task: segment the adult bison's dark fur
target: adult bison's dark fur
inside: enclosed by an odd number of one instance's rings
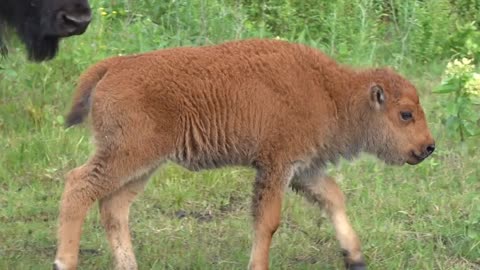
[[[49,60],[55,56],[58,50],[59,42],[61,38],[84,33],[91,19],[91,10],[87,0],[0,0],[0,33],[2,35],[5,26],[10,26],[17,32],[20,38],[27,48],[29,59],[35,61]],[[0,51],[6,54],[6,47],[0,35]]]

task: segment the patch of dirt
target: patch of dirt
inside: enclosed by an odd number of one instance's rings
[[[193,218],[200,222],[209,222],[213,220],[214,216],[211,211],[201,212],[195,211],[191,211],[179,210],[175,212],[175,217],[179,219],[181,219],[189,217]]]
[[[237,211],[242,210],[245,208],[245,198],[242,197],[234,194],[232,194],[229,198],[229,202],[226,204],[222,205],[219,209],[222,214],[226,214]]]
[[[315,264],[319,262],[320,262],[317,257],[313,256],[305,255],[299,255],[301,256],[297,256],[291,259],[293,262],[297,263],[302,262],[300,263]]]
[[[234,195],[230,195],[228,203],[221,206],[217,209],[208,209],[204,211],[185,210],[183,209],[178,210],[173,213],[174,217],[178,219],[189,218],[193,218],[200,222],[210,222],[216,219],[220,219],[231,213],[241,211],[246,208],[245,198]]]
[[[79,253],[81,254],[79,255],[92,256],[98,256],[102,255],[102,251],[97,249],[80,249]]]

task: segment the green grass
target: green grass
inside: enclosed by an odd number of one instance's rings
[[[58,204],[63,189],[64,173],[85,162],[91,150],[89,132],[83,128],[64,129],[62,116],[67,109],[77,76],[90,64],[111,55],[131,53],[172,46],[204,43],[206,39],[189,38],[187,31],[173,33],[159,27],[148,19],[128,18],[110,19],[97,12],[93,23],[85,35],[63,41],[60,56],[49,63],[35,64],[26,62],[23,51],[12,41],[10,59],[0,61],[0,192],[0,269],[51,269],[55,251]],[[418,85],[432,131],[437,140],[438,149],[432,157],[418,166],[389,167],[367,155],[352,163],[343,162],[330,169],[347,195],[349,216],[362,241],[364,253],[371,269],[478,269],[480,265],[480,164],[479,139],[472,139],[463,144],[447,137],[439,118],[438,97],[431,95],[432,88],[438,84],[443,67],[440,59],[429,64],[401,69]],[[130,222],[139,269],[245,269],[249,258],[251,235],[250,201],[254,171],[242,168],[227,168],[220,170],[191,173],[173,164],[167,164],[152,178],[145,192],[132,207]],[[343,264],[332,227],[324,214],[290,191],[283,205],[282,225],[274,238],[271,250],[271,269],[341,269]],[[105,235],[99,221],[98,210],[95,206],[89,213],[82,236],[80,262],[80,269],[110,269],[112,261]],[[221,32],[217,22],[218,35],[214,42],[226,39],[268,35],[261,31],[245,29],[241,34]],[[358,65],[377,65],[369,51],[367,56],[351,56],[346,63]]]

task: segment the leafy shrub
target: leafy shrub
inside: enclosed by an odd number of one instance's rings
[[[458,57],[467,57],[476,59],[480,59],[480,32],[477,27],[475,22],[470,22],[465,24],[461,24],[457,23],[456,29],[448,38],[446,49],[448,50],[447,54],[452,54]]]
[[[435,89],[433,93],[444,94],[448,94],[447,98],[443,99],[441,103],[443,110],[443,121],[450,135],[455,136],[459,136],[461,141],[464,141],[467,137],[480,135],[480,73],[475,72],[475,67],[472,63],[473,59],[463,58],[460,60],[456,59],[448,63],[445,72],[445,76],[440,86]]]

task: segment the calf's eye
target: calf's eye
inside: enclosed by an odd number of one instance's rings
[[[411,112],[400,112],[401,118],[402,120],[407,121],[411,120],[412,118],[413,117]]]

